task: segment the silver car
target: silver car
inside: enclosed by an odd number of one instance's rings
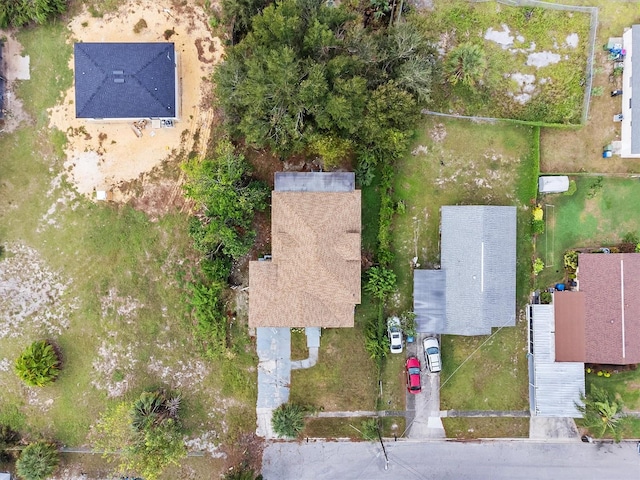
[[[441,371],[441,359],[439,343],[437,337],[428,337],[423,340],[423,342],[425,361],[430,372],[432,373],[436,373]]]
[[[398,317],[390,317],[387,321],[387,331],[389,339],[390,345],[390,349],[391,353],[402,353],[403,349],[403,338],[400,320]]]

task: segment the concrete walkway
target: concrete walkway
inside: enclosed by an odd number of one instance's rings
[[[306,327],[305,332],[307,339],[307,345],[309,352],[309,357],[306,359],[291,362],[291,370],[311,368],[316,364],[318,360],[320,341],[321,331],[321,327]]]
[[[574,418],[561,418],[541,417],[533,416],[530,420],[529,438],[537,440],[556,439],[562,439],[580,441],[580,434],[575,424]]]
[[[515,411],[500,411],[478,410],[465,411],[457,410],[445,410],[440,412],[440,417],[467,417],[471,418],[480,417],[509,417],[513,418],[530,417],[530,412],[517,410]]]

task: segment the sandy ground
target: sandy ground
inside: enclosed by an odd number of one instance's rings
[[[223,51],[220,39],[211,35],[207,25],[207,14],[191,1],[177,8],[171,1],[131,0],[114,13],[107,14],[102,18],[94,18],[86,11],[74,18],[68,26],[72,33],[72,42],[165,42],[165,31],[172,29],[175,33],[167,40],[173,42],[178,53],[180,86],[180,118],[173,128],[152,128],[149,123],[143,130],[141,139],[133,132],[132,122],[112,123],[75,119],[74,88],[68,90],[62,103],[50,110],[50,126],[66,132],[69,141],[66,150],[67,158],[65,165],[70,180],[81,194],[95,196],[95,190],[111,191],[114,201],[128,201],[133,194],[130,188],[122,188],[123,183],[133,180],[161,165],[163,161],[183,150],[204,153],[213,118],[210,77],[214,65],[219,62]],[[133,33],[134,25],[143,18],[147,25],[138,33]],[[73,70],[73,57],[69,65]],[[199,144],[193,145],[196,137]]]

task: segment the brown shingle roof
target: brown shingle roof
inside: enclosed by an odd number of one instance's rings
[[[584,300],[585,296],[584,292],[571,292],[564,291],[554,293],[553,302],[554,306],[555,326],[555,362],[585,362],[585,304]]]
[[[359,189],[349,192],[292,192],[274,191],[272,198],[272,260],[268,262],[249,262],[249,327],[298,327],[311,326],[334,327],[353,327],[355,305],[360,303],[361,253],[360,245],[361,223],[361,198]]]
[[[623,254],[580,254],[578,259],[579,269],[578,275],[580,291],[585,293],[585,360],[589,363],[616,364],[633,364],[640,363],[640,254],[632,253]]]

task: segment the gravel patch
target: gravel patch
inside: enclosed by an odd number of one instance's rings
[[[6,245],[6,258],[0,262],[0,338],[15,338],[23,335],[26,327],[47,335],[58,336],[69,327],[68,314],[77,308],[78,300],[74,297],[69,297],[67,291],[71,282],[64,279],[61,274],[49,268],[36,250],[25,245],[14,243]]]
[[[218,442],[218,436],[216,432],[212,431],[208,431],[195,438],[185,438],[185,444],[189,451],[203,451],[209,453],[214,458],[226,458],[226,454],[220,451],[216,442]]]
[[[529,66],[534,66],[538,68],[544,67],[553,64],[558,63],[562,59],[561,55],[552,52],[546,51],[540,52],[534,52],[529,54],[527,58],[526,65]]]
[[[186,362],[179,360],[176,362],[176,366],[167,366],[163,361],[153,356],[149,359],[147,370],[151,373],[160,377],[163,382],[169,385],[171,389],[181,389],[186,388],[193,392],[200,391],[202,387],[202,383],[205,377],[209,375],[210,371],[207,365],[203,362],[199,360],[189,360]]]
[[[112,398],[122,396],[129,388],[133,378],[133,369],[137,362],[134,353],[138,348],[137,344],[122,345],[103,341],[98,350],[98,357],[91,363],[96,374],[91,383],[97,389],[106,391],[108,396]]]
[[[513,45],[514,37],[511,33],[509,28],[506,24],[502,24],[502,31],[490,28],[485,32],[484,38],[499,44],[504,50]]]

